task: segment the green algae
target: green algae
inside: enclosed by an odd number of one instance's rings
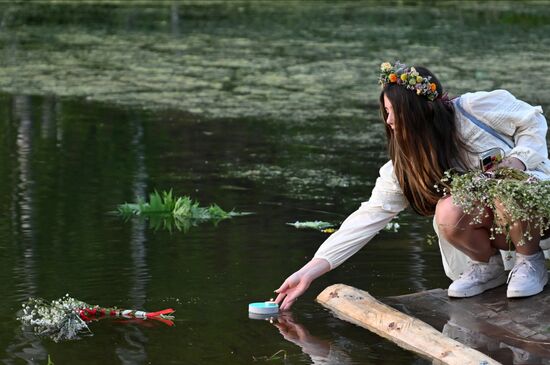
[[[518,97],[534,103],[546,103],[550,94],[550,76],[544,72],[545,56],[550,49],[549,24],[539,20],[549,18],[549,10],[534,3],[528,3],[531,11],[517,10],[507,2],[486,4],[469,2],[437,7],[407,5],[383,6],[379,3],[325,3],[293,2],[283,6],[275,2],[257,4],[253,2],[219,3],[182,2],[174,9],[170,3],[151,3],[147,6],[113,2],[92,8],[50,3],[49,7],[18,4],[8,7],[0,36],[0,91],[21,94],[51,94],[150,109],[179,109],[207,118],[268,118],[282,121],[313,120],[320,117],[363,118],[366,100],[374,113],[379,90],[376,84],[377,68],[381,61],[398,59],[431,66],[454,94],[480,89],[508,88]],[[174,10],[179,15],[180,23],[170,24]],[[69,7],[75,19],[63,14]],[[490,10],[490,15],[481,16],[476,13]],[[408,18],[411,13],[421,14],[419,18]],[[97,17],[102,17],[105,25],[100,26]],[[534,26],[525,27],[532,17]]]
[[[342,173],[333,168],[326,167],[322,168],[305,168],[299,164],[293,164],[285,167],[274,165],[259,164],[251,166],[242,166],[237,168],[230,164],[224,164],[224,178],[234,178],[245,179],[266,185],[281,185],[285,186],[286,195],[301,199],[318,199],[325,198],[329,188],[334,194],[334,189],[344,189],[352,187],[368,187],[373,185],[371,181],[367,181],[362,179],[357,176]]]

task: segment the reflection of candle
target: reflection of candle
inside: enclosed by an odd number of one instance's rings
[[[250,303],[249,306],[249,311],[250,313],[259,314],[274,314],[278,313],[279,309],[278,304],[275,302],[268,301],[266,302],[260,302]]]

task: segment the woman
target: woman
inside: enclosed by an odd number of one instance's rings
[[[445,273],[454,281],[447,290],[450,297],[469,297],[503,284],[508,280],[500,250],[508,250],[508,244],[503,234],[490,238],[490,229],[493,223],[493,212],[487,211],[481,223],[474,224],[459,206],[453,204],[452,196],[443,197],[434,186],[439,183],[445,171],[452,168],[464,171],[479,167],[479,154],[493,148],[501,149],[506,155],[499,165],[521,170],[526,170],[542,179],[550,179],[550,166],[546,142],[547,124],[540,107],[534,107],[516,98],[504,90],[468,93],[451,101],[447,99],[440,82],[429,70],[423,67],[408,67],[398,62],[393,65],[386,62],[381,65],[380,83],[382,87],[380,98],[381,113],[386,127],[388,152],[391,158],[381,169],[370,199],[344,221],[341,227],[320,246],[313,259],[285,280],[277,292],[276,300],[282,310],[289,309],[297,298],[304,293],[313,280],[339,265],[359,250],[395,216],[409,205],[419,214],[434,217],[434,229],[438,235]],[[510,273],[507,294],[508,298],[534,295],[541,292],[549,279],[540,245],[541,237],[535,229],[531,234],[531,239],[519,245],[522,235],[528,227],[526,223],[515,222],[511,226],[510,237],[516,248],[516,263]]]

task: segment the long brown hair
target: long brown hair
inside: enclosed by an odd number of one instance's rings
[[[388,83],[384,87],[380,96],[380,104],[381,112],[386,128],[388,151],[394,167],[394,171],[405,196],[414,210],[418,213],[425,216],[432,216],[435,211],[435,207],[441,195],[433,186],[439,184],[444,172],[450,168],[466,166],[464,154],[467,148],[457,132],[454,107],[450,102],[439,97],[430,102],[426,96],[419,95],[401,85]],[[416,69],[422,77],[432,76],[430,82],[436,84],[438,94],[443,96],[443,89],[438,79],[426,68],[417,66]],[[384,107],[384,95],[389,99],[393,107],[394,119],[394,130],[390,128],[386,122],[388,115]]]

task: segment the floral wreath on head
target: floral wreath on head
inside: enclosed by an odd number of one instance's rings
[[[425,96],[431,101],[435,100],[438,96],[437,87],[435,83],[430,82],[432,76],[422,77],[414,67],[408,67],[397,60],[393,66],[388,61],[381,64],[380,68],[379,85],[384,86],[387,84],[395,84],[403,86],[412,91],[415,91],[417,95]]]

